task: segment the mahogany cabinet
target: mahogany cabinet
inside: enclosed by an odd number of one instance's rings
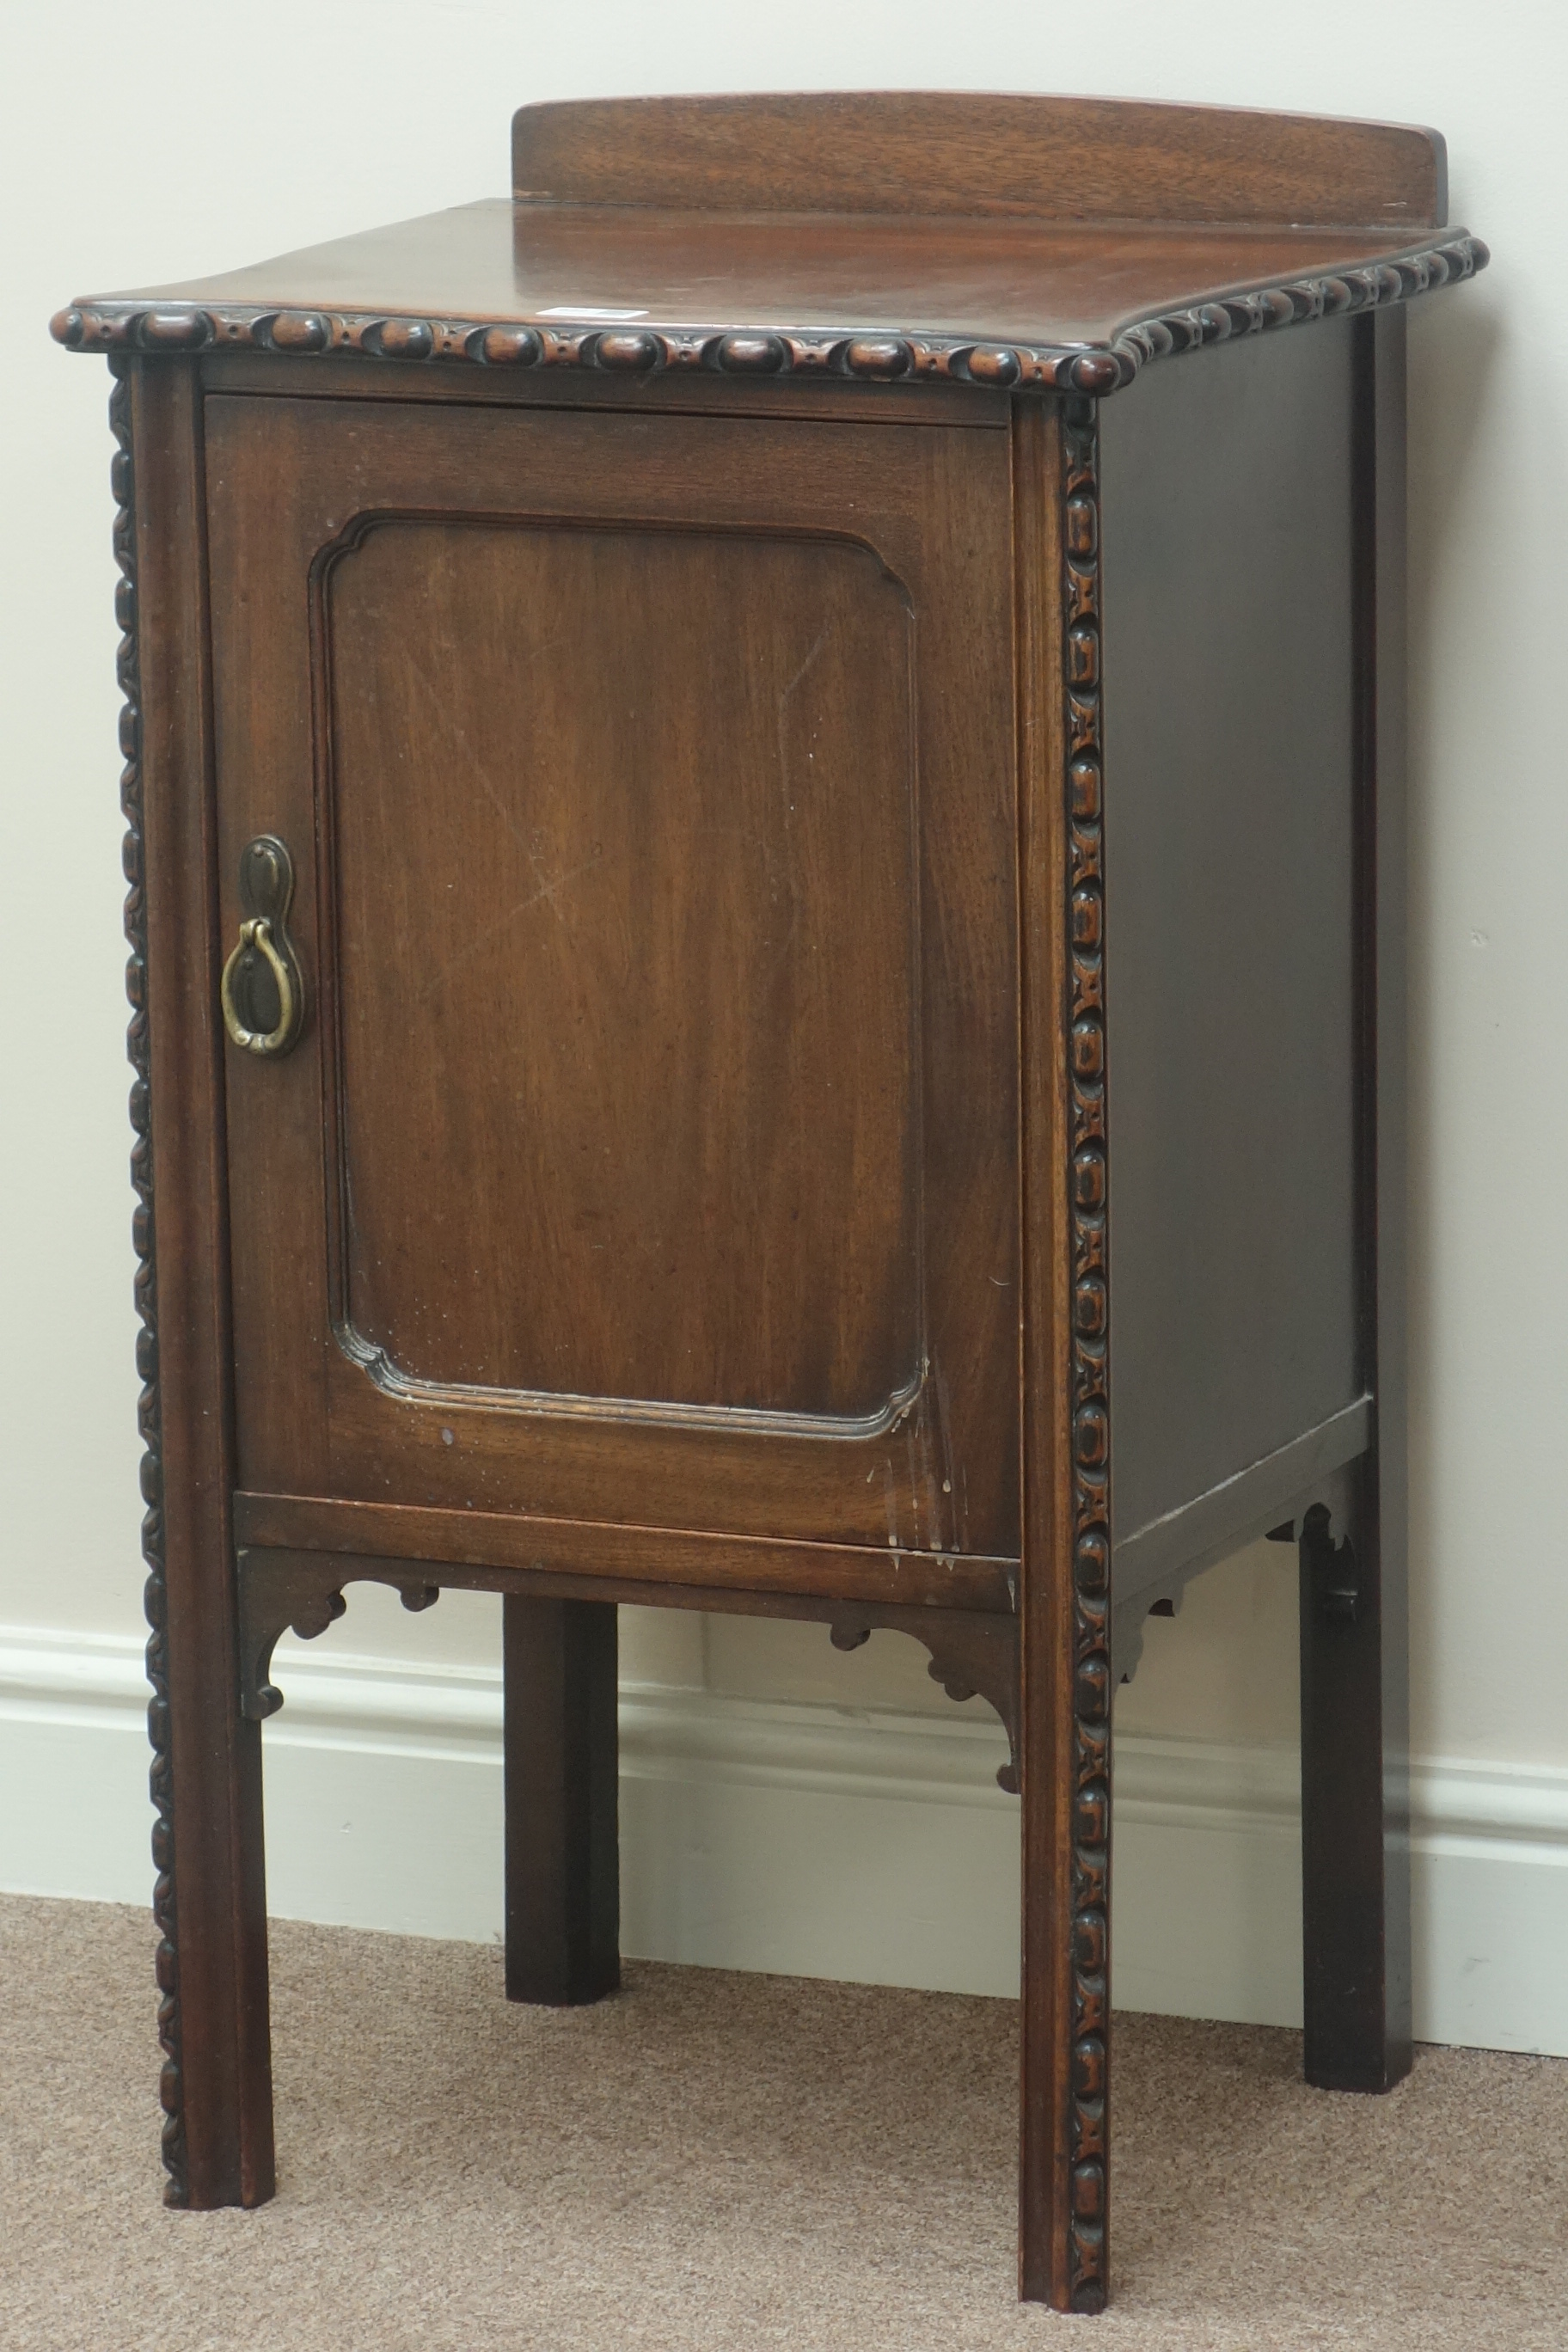
[[[1110,1702],[1149,1613],[1201,1568],[1266,1530],[1300,1547],[1308,2078],[1378,2089],[1408,2065],[1403,1341],[1403,303],[1486,259],[1446,218],[1442,142],[1385,126],[1036,98],[843,96],[552,105],[515,118],[513,194],[195,285],[77,303],[54,332],[114,366],[149,1608],[169,2197],[202,2208],[273,2190],[259,1739],[277,1634],[322,1632],[360,1578],[425,1607],[447,1585],[505,1595],[508,1991],[518,2000],[591,2000],[616,1984],[615,1606],[622,1600],[817,1619],[845,1648],[888,1625],[915,1635],[954,1696],[983,1692],[1008,1726],[1024,1838],[1021,2292],[1087,2312],[1107,2294]]]

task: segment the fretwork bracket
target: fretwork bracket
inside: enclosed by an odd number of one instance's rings
[[[240,1649],[239,1701],[241,1714],[249,1720],[264,1720],[282,1707],[284,1695],[268,1679],[275,1643],[286,1629],[304,1639],[315,1639],[346,1612],[342,1584],[352,1580],[343,1559],[323,1554],[255,1552],[242,1548],[237,1556]],[[427,1576],[384,1562],[352,1563],[353,1576],[395,1586],[407,1609],[419,1612],[436,1603],[441,1588]]]
[[[443,1584],[502,1592],[561,1588],[557,1580],[506,1570],[359,1556],[247,1547],[237,1552],[240,1711],[247,1719],[265,1720],[281,1706],[284,1696],[268,1678],[273,1648],[286,1628],[305,1639],[315,1639],[345,1612],[343,1588],[350,1581],[375,1581],[398,1591],[405,1608],[418,1612],[435,1603]],[[859,1647],[874,1630],[890,1630],[910,1635],[930,1652],[930,1674],[956,1702],[979,1695],[994,1708],[1008,1734],[1009,1759],[997,1772],[999,1786],[1017,1793],[1018,1654],[1016,1620],[1010,1616],[918,1606],[863,1604],[815,1596],[737,1595],[605,1580],[587,1593],[575,1580],[576,1597],[720,1608],[827,1623],[833,1643],[846,1652]]]
[[[931,1652],[929,1674],[956,1703],[979,1696],[995,1709],[1008,1735],[1009,1760],[997,1770],[998,1785],[1010,1793],[1018,1794],[1018,1652],[1016,1620],[999,1615],[973,1615],[937,1609],[847,1607],[835,1612],[829,1621],[830,1638],[836,1647],[849,1652],[864,1643],[873,1630],[895,1630],[910,1635]]]

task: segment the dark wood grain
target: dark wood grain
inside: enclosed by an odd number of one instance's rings
[[[588,2004],[616,1990],[620,1983],[617,1810],[616,1610],[608,1603],[512,1594],[503,1601],[506,1994],[511,2000],[562,2006]]]
[[[970,383],[869,383],[844,377],[742,376],[700,369],[665,369],[630,379],[609,371],[559,368],[388,366],[374,356],[350,350],[339,352],[331,366],[249,348],[205,352],[199,362],[202,383],[208,390],[317,400],[363,399],[405,405],[520,406],[815,422],[874,422],[1010,431],[1013,402],[1007,392]]]
[[[155,1184],[158,1423],[162,1454],[143,1492],[162,1519],[163,1591],[153,1595],[163,1672],[154,1684],[154,1733],[164,1729],[167,1786],[160,1832],[160,1914],[168,1945],[160,1971],[174,1978],[177,2079],[165,2073],[164,2106],[178,2121],[167,2145],[174,2200],[200,2208],[264,2201],[274,2191],[258,1727],[239,1716],[230,1499],[234,1480],[231,1359],[214,867],[200,414],[190,371],[150,362],[131,378],[140,650],[141,882],[145,902],[145,1144]]]
[[[1300,1595],[1305,2068],[1308,2081],[1336,2090],[1385,2090],[1409,2072],[1412,2053],[1408,1737],[1406,1293],[1405,351],[1403,320],[1358,329],[1353,357],[1356,838],[1357,892],[1356,988],[1358,1344],[1365,1382],[1375,1398],[1373,1441],[1362,1459],[1322,1492],[1328,1515],[1301,1527]],[[1328,1548],[1348,1541],[1338,1572]]]
[[[666,1581],[718,1595],[728,1586],[743,1591],[790,1590],[858,1601],[1012,1612],[1017,1564],[1015,1558],[816,1543],[590,1520],[574,1521],[461,1508],[438,1508],[241,1491],[234,1501],[237,1541],[255,1545],[426,1559],[434,1563],[503,1568],[538,1568],[638,1585],[650,1602]]]
[[[1361,2093],[1386,2091],[1410,2069],[1408,1826],[1402,1741],[1384,1759],[1384,1657],[1402,1629],[1383,1620],[1377,1459],[1372,1454],[1349,1466],[1298,1519],[1302,1766],[1303,2074],[1320,2088]]]
[[[1108,2260],[1105,2204],[1106,2118],[1101,2100],[1097,2147],[1085,2146],[1077,2128],[1074,2057],[1079,1961],[1100,1979],[1099,2003],[1084,2019],[1100,2074],[1107,2020],[1103,1927],[1079,1950],[1072,1927],[1080,1768],[1090,1764],[1085,1793],[1104,1792],[1109,1763],[1109,1718],[1081,1740],[1076,1687],[1075,1512],[1072,1411],[1073,1122],[1067,1015],[1070,945],[1066,571],[1067,423],[1058,412],[1020,411],[1015,431],[1019,849],[1021,1145],[1020,1230],[1024,1239],[1019,1315],[1023,1554],[1020,1575],[1020,1758],[1023,1844],[1019,2221],[1019,2294],[1062,2308],[1096,2309],[1103,2300]],[[1074,2208],[1078,2162],[1097,2166],[1081,2216]],[[1094,1825],[1098,1843],[1110,1831],[1102,1802]]]
[[[847,541],[408,518],[372,523],[334,562],[322,602],[331,704],[343,1191],[342,1322],[399,1386],[599,1397],[840,1423],[874,1421],[921,1385],[920,1004],[912,606],[872,549]],[[448,1078],[462,1040],[486,1041],[461,1091]],[[848,1010],[858,1049],[845,1057],[837,1016]]]
[[[997,1708],[1023,1803],[1020,2292],[1090,2313],[1109,2292],[1110,1647],[1258,1520],[1301,1545],[1306,2072],[1314,2083],[1384,2088],[1409,2063],[1403,1055],[1403,307],[1482,266],[1486,248],[1442,220],[1441,143],[1426,133],[1199,110],[907,95],[614,104],[524,110],[518,202],[473,206],[214,279],[74,306],[56,337],[115,355],[136,1184],[165,2151],[175,2200],[255,2203],[272,2190],[259,1732],[279,1633],[325,1633],[361,1580],[427,1609],[446,1586],[500,1593],[506,1606],[509,1989],[524,1999],[590,1999],[615,1983],[615,1608],[624,1601],[817,1622],[846,1650],[886,1626],[920,1640],[944,1690]],[[277,839],[270,886],[307,1013],[286,1056],[222,1045],[218,978],[241,919],[241,853]],[[1205,353],[1105,408],[1151,361]],[[237,1027],[265,1026],[258,971]]]
[[[1352,321],[1291,347],[1265,341],[1152,378],[1104,410],[1108,811],[1111,920],[1117,938],[1110,1014],[1118,1076],[1111,1109],[1116,1291],[1117,1540],[1129,1539],[1347,1406],[1366,1388],[1358,1361],[1353,1038],[1354,824]]]
[[[177,1916],[174,1898],[174,1823],[168,1645],[168,1589],[165,1564],[151,1091],[141,671],[137,609],[137,536],[131,384],[125,365],[116,364],[110,397],[110,424],[116,446],[111,476],[117,507],[112,541],[118,571],[115,614],[122,631],[117,654],[118,679],[123,698],[120,721],[121,807],[127,825],[121,859],[128,886],[123,921],[130,951],[125,982],[132,1013],[126,1045],[134,1076],[129,1108],[133,1140],[131,1166],[136,1202],[132,1230],[136,1264],[138,1420],[142,1440],[142,1555],[147,1572],[142,1603],[150,1631],[144,1657],[149,1685],[150,1792],[154,1812],[152,1849],[156,1874],[152,1906],[159,1937],[156,1958],[159,2039],[164,2060],[160,2080],[166,2203],[183,2206],[189,2197],[183,2077]]]
[[[1154,225],[664,212],[489,202],[374,231],[213,278],[80,299],[52,321],[56,338],[71,349],[269,352],[289,362],[364,356],[412,375],[460,362],[464,373],[588,373],[630,386],[671,371],[753,383],[779,379],[949,391],[955,383],[1029,394],[1114,392],[1151,362],[1217,342],[1399,302],[1474,274],[1488,254],[1468,232]]]
[[[1050,1177],[1059,1201],[1056,1280],[1071,1288],[1051,1406],[1070,1517],[1070,1540],[1034,1555],[1037,1576],[1048,1559],[1064,1618],[1058,1680],[1070,1671],[1072,1741],[1068,1791],[1069,1848],[1056,1858],[1055,1919],[1068,1918],[1065,2013],[1058,2013],[1050,2081],[1067,2091],[1056,2177],[1055,2231],[1053,2300],[1076,2312],[1103,2309],[1109,2291],[1109,2159],[1110,1722],[1111,1422],[1107,986],[1108,904],[1100,570],[1101,531],[1098,412],[1089,404],[1068,403],[1062,417],[1058,591],[1061,605],[1058,798],[1061,845],[1049,874],[1061,928],[1054,973],[1065,1081],[1056,1095]]]
[[[991,432],[436,409],[208,400],[225,929],[239,922],[226,877],[253,835],[283,837],[300,872],[293,927],[321,1013],[286,1063],[228,1056],[241,1480],[248,1488],[952,1554],[1016,1555],[1016,1440],[1007,1340],[1016,1274],[1007,444]]]
[[[1042,96],[920,91],[879,91],[626,99],[525,105],[512,118],[512,185],[518,197],[575,205],[814,213],[1033,216],[1072,221],[1371,223],[1440,227],[1447,218],[1446,146],[1432,130],[1246,110]]]
[[[1066,1119],[1056,1141],[1055,1183],[1068,1202],[1058,1245],[1071,1292],[1068,1378],[1054,1397],[1054,1419],[1066,1431],[1071,1508],[1071,1555],[1057,1558],[1056,1573],[1069,1583],[1070,1612],[1066,1641],[1072,1675],[1071,1853],[1059,1865],[1069,1917],[1070,2053],[1066,2127],[1070,2188],[1065,2302],[1073,2311],[1102,2310],[1109,2294],[1110,1660],[1112,1325],[1110,1306],[1108,918],[1099,413],[1090,404],[1068,403],[1063,419],[1059,591],[1062,609],[1060,786],[1063,851],[1052,879],[1064,929],[1058,977],[1067,1070]]]
[[[1382,2012],[1373,2027],[1382,2042],[1382,2086],[1401,2079],[1412,2063],[1412,1924],[1410,1868],[1409,1453],[1409,1181],[1408,846],[1407,321],[1403,314],[1363,325],[1357,362],[1358,505],[1363,520],[1357,550],[1358,725],[1363,744],[1358,835],[1360,1058],[1363,1170],[1360,1206],[1363,1349],[1375,1349],[1376,1442],[1366,1455],[1367,1516],[1375,1515],[1383,1929]]]

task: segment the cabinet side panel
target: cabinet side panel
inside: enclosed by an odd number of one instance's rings
[[[1113,1406],[1118,1433],[1117,1543],[1315,1427],[1357,1395],[1353,1025],[1353,675],[1351,328],[1340,323],[1185,358],[1107,404],[1102,423],[1107,865],[1111,902],[1108,1011],[1116,1081],[1110,1097]]]

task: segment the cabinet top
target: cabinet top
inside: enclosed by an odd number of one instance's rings
[[[978,383],[1040,392],[1110,393],[1153,359],[1240,334],[1393,302],[1474,273],[1488,253],[1467,231],[1447,229],[1444,142],[1432,131],[1316,118],[1110,101],[927,92],[603,101],[523,108],[513,120],[513,195],[375,230],[203,280],[78,301],[51,322],[60,342],[99,351],[253,349],[647,373],[665,370]]]

